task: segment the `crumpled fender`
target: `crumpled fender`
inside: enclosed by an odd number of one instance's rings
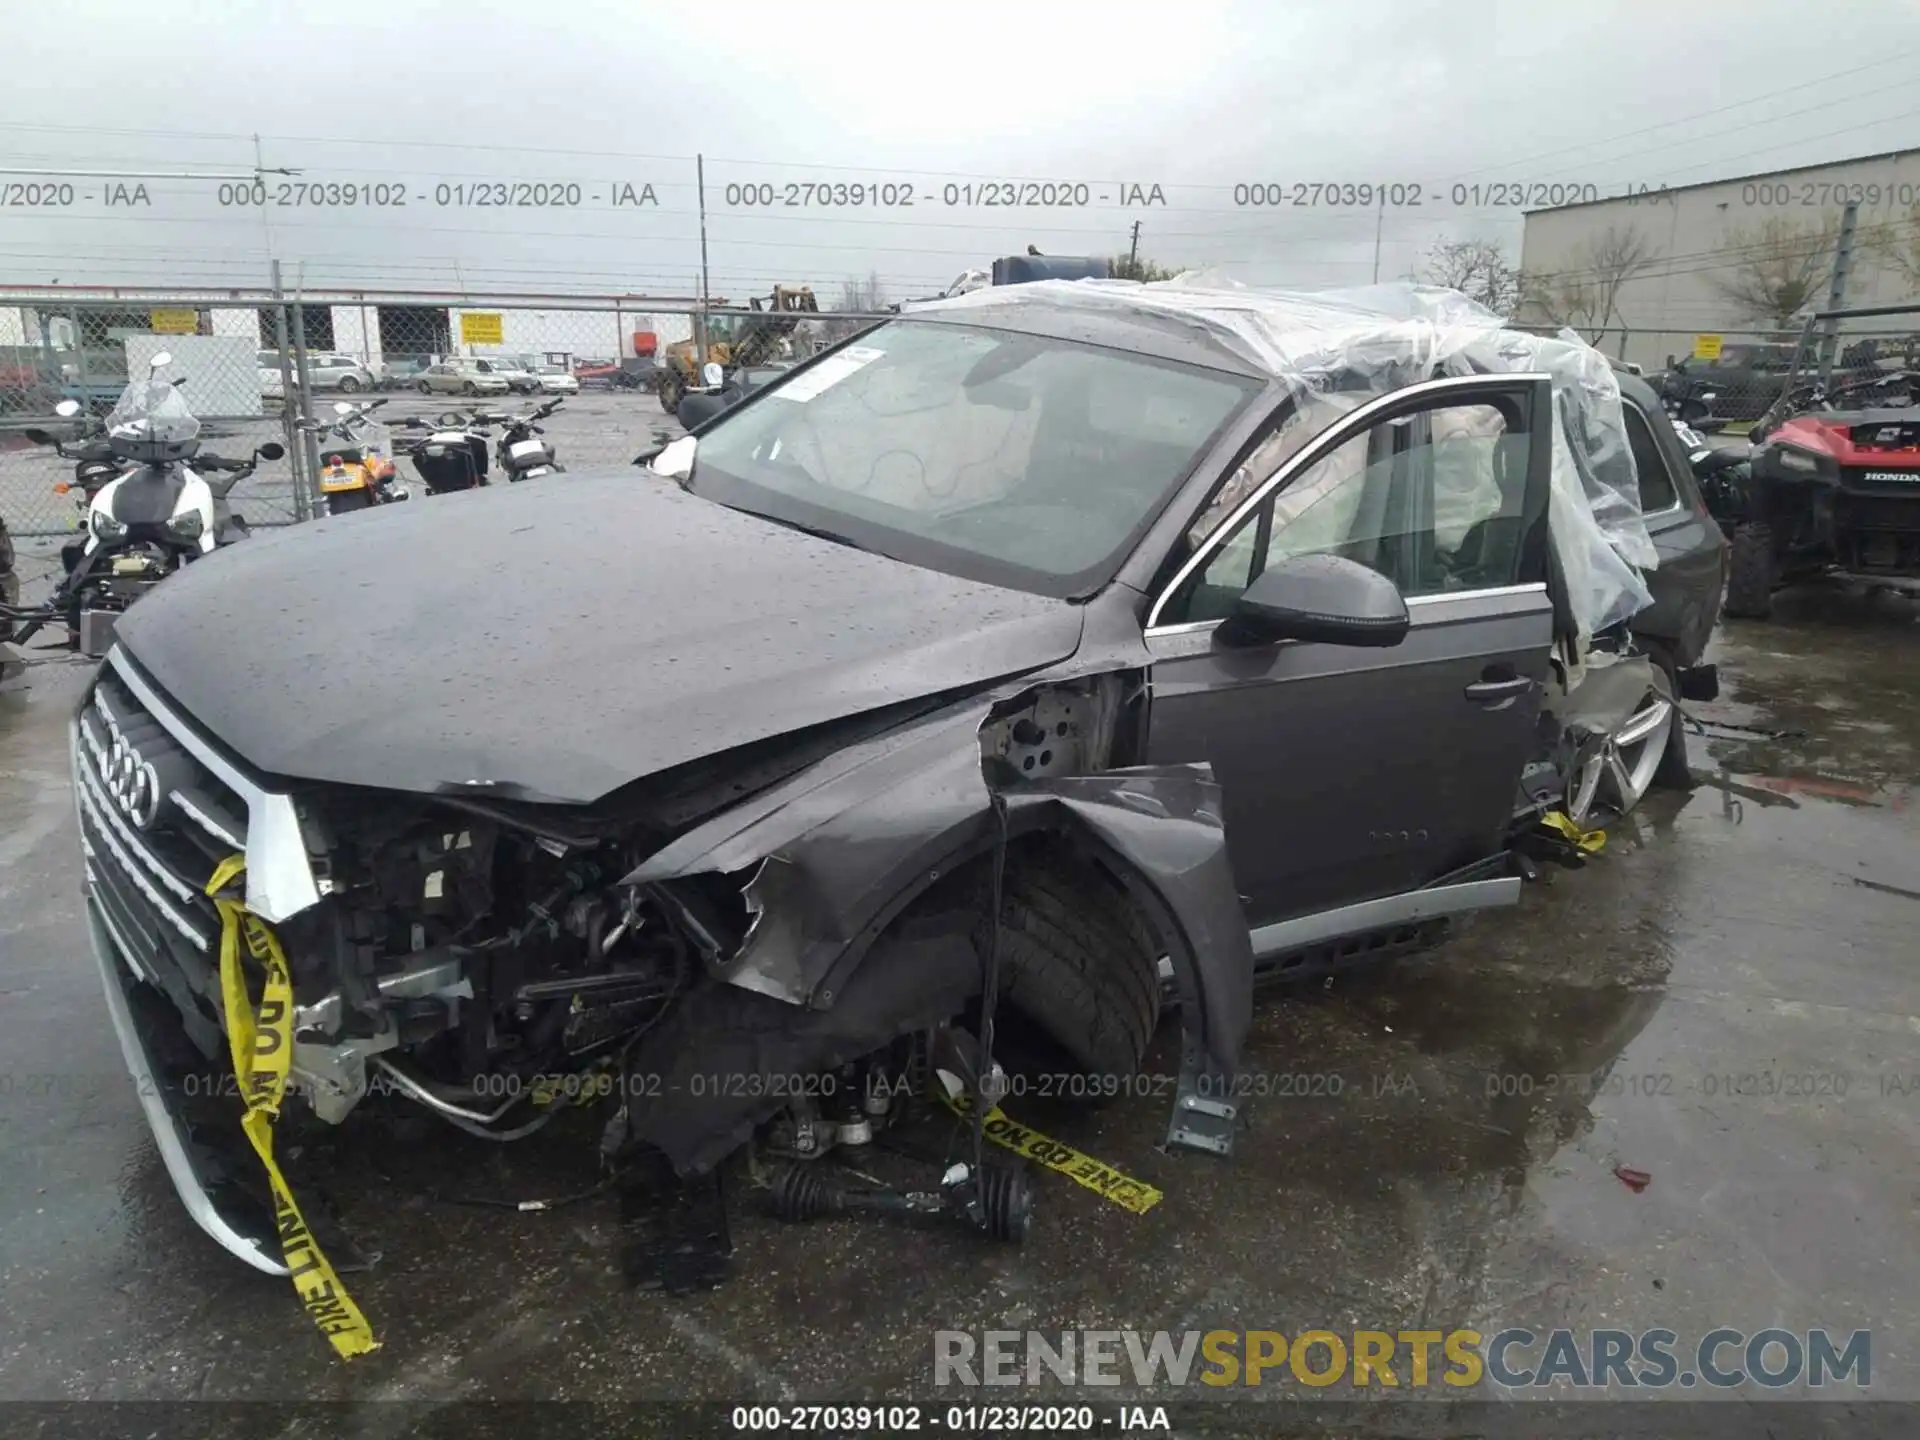
[[[881,931],[905,906],[957,865],[985,852],[993,842],[992,794],[981,761],[979,732],[999,700],[1020,690],[1017,686],[969,699],[842,752],[692,829],[631,872],[623,883],[646,885],[697,874],[753,871],[746,896],[758,915],[745,944],[723,966],[722,979],[743,988],[815,1010],[832,1007]],[[1231,1151],[1236,1111],[1230,1097],[1251,1012],[1253,963],[1248,930],[1228,861],[1218,785],[1206,765],[1167,765],[1011,782],[1002,789],[1010,836],[1042,829],[1072,834],[1097,851],[1141,903],[1165,945],[1181,1003],[1183,1034],[1181,1074],[1168,1142],[1225,1154]]]

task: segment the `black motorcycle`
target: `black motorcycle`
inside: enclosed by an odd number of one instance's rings
[[[1708,510],[1726,536],[1730,537],[1745,515],[1747,485],[1751,472],[1752,445],[1747,443],[1719,446],[1712,444],[1703,430],[1716,431],[1726,422],[1703,420],[1696,425],[1676,420],[1673,427],[1687,450],[1689,463]]]
[[[496,448],[498,462],[510,483],[554,473],[564,473],[564,467],[558,464],[554,447],[544,437],[544,428],[538,423],[559,410],[563,402],[556,398],[523,415],[513,415],[494,411],[480,418],[484,421],[501,425],[503,429]]]
[[[416,416],[400,422],[400,428],[410,431],[430,430],[424,438],[402,442],[399,447],[409,458],[430,496],[451,493],[486,486],[489,454],[488,432],[460,412],[449,412],[440,416],[437,426]]]

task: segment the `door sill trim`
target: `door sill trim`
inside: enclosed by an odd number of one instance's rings
[[[1256,960],[1305,948],[1354,934],[1445,917],[1474,910],[1517,904],[1523,881],[1516,875],[1413,890],[1257,927],[1249,933]]]

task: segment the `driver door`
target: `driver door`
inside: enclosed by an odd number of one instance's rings
[[[1202,514],[1190,535],[1198,547],[1150,612],[1146,641],[1153,655],[1148,753],[1154,763],[1209,761],[1222,785],[1229,852],[1257,945],[1301,932],[1289,922],[1414,890],[1502,851],[1523,767],[1531,756],[1553,635],[1546,524],[1552,403],[1545,378],[1505,376],[1431,381],[1361,406],[1279,464],[1263,467],[1259,457],[1282,427],[1255,441],[1223,490],[1225,514]],[[1233,644],[1218,624],[1263,568],[1293,556],[1335,552],[1387,575],[1407,599],[1412,628],[1397,646],[1375,649],[1288,640]]]

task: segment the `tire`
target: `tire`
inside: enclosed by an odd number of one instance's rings
[[[346,375],[341,378],[338,389],[345,394],[353,394],[361,390],[362,384],[357,378],[351,375]]]
[[[1690,790],[1694,785],[1687,749],[1685,719],[1680,708],[1677,663],[1671,651],[1665,644],[1655,641],[1643,642],[1648,656],[1665,677],[1674,706],[1673,722],[1661,760],[1651,782],[1655,788]]]
[[[337,515],[370,508],[373,502],[368,491],[363,488],[355,490],[335,492],[327,497],[327,506],[329,515]]]
[[[1130,901],[1115,883],[1057,850],[1010,849],[1003,883],[1000,944],[1002,1001],[1018,1009],[1073,1059],[1091,1078],[1120,1080],[1137,1073],[1159,1019],[1160,990],[1156,955],[1141,926],[1133,926]],[[983,957],[989,942],[987,882],[983,876],[979,897],[981,918],[974,934]]]
[[[1728,583],[1724,612],[1727,617],[1764,620],[1770,618],[1775,574],[1772,527],[1768,524],[1749,522],[1738,527],[1732,539]]]
[[[424,379],[416,383],[419,394],[431,396],[432,392],[431,385]]]
[[[480,393],[479,388],[475,382],[469,381],[463,384],[462,393],[469,397],[477,397]]]

